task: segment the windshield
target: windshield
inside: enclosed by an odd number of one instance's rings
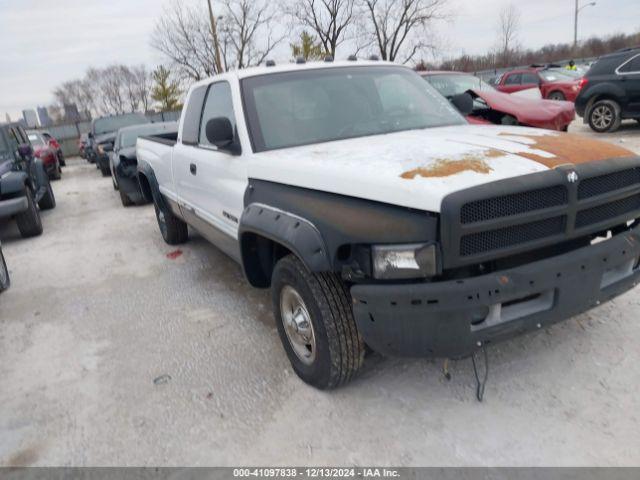
[[[569,71],[563,72],[565,71],[551,70],[543,70],[538,73],[548,82],[572,81],[581,76],[576,73],[576,75],[572,75]]]
[[[447,98],[464,93],[469,90],[494,91],[493,87],[478,77],[472,75],[446,74],[440,74],[436,75],[428,75],[424,77],[437,91]]]
[[[99,135],[117,131],[118,129],[133,125],[150,123],[149,121],[143,114],[132,113],[113,117],[108,117],[97,119],[94,124],[94,134]]]
[[[44,141],[40,135],[31,133],[32,134],[28,134],[29,141],[30,141],[33,146],[44,146],[45,142]]]
[[[255,150],[260,151],[408,130],[466,123],[457,111],[440,95],[414,72],[406,68],[381,66],[377,67],[344,67],[271,74],[247,78],[242,81],[243,96],[246,106],[247,121]]]

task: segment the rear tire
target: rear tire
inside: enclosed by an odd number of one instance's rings
[[[347,383],[357,374],[363,363],[365,354],[365,344],[359,333],[353,316],[351,296],[346,285],[336,273],[310,273],[296,256],[291,254],[281,259],[276,265],[272,277],[272,300],[278,331],[285,350],[295,372],[303,381],[319,389],[332,389]]]
[[[55,208],[56,202],[53,190],[50,182],[48,180],[46,187],[46,192],[41,199],[38,204],[41,210],[49,210]]]
[[[154,206],[158,223],[162,237],[167,244],[172,245],[182,244],[188,240],[188,228],[186,223],[172,213],[168,207],[164,205],[164,201],[160,206],[158,201],[154,198]]]
[[[58,163],[53,174],[53,179],[58,180],[60,180],[62,175],[62,172],[60,164]]]
[[[40,215],[40,213],[33,197],[31,190],[27,186],[25,193],[28,202],[28,206],[27,210],[17,215],[16,216],[16,222],[22,237],[25,238],[41,235],[43,230]]]
[[[59,162],[60,166],[65,167],[66,165],[66,161],[62,152],[60,152],[58,156],[59,160]]]
[[[8,270],[2,250],[0,248],[0,292],[1,292],[9,288],[10,284],[10,279]]]
[[[549,100],[558,101],[566,101],[566,97],[562,92],[558,91],[554,91],[553,93],[552,91],[548,97]]]
[[[124,207],[128,207],[134,205],[134,202],[130,199],[126,193],[124,193],[120,188],[119,193],[119,194],[121,201],[121,202]]]
[[[622,121],[621,114],[621,108],[619,104],[612,100],[606,99],[595,102],[588,113],[588,122],[592,130],[599,133],[608,133],[615,132],[620,126]]]

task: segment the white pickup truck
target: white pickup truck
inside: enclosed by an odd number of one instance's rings
[[[188,94],[177,136],[143,137],[137,141],[138,175],[145,196],[154,202],[161,234],[169,245],[188,240],[188,224],[241,264],[250,285],[270,289],[280,338],[297,375],[318,388],[333,388],[350,380],[363,365],[365,346],[387,355],[459,358],[473,354],[486,345],[569,318],[632,288],[640,276],[640,158],[619,146],[561,133],[521,127],[470,125],[446,100],[409,68],[378,61],[270,65],[228,73],[195,84]]]

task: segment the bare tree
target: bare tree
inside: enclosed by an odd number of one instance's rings
[[[373,44],[375,44],[380,55],[383,60],[396,61],[401,59],[403,63],[410,61],[417,53],[434,47],[428,28],[434,21],[446,18],[445,8],[448,2],[447,0],[362,0],[365,11],[368,17],[367,30]]]
[[[142,64],[137,66],[132,67],[131,71],[135,79],[135,85],[134,89],[142,112],[148,112],[151,102],[150,96],[152,87],[152,77],[150,72],[146,69],[145,65]]]
[[[507,66],[511,65],[511,58],[518,49],[518,32],[520,28],[520,20],[521,16],[519,10],[512,3],[501,10],[498,21],[497,29],[498,31],[498,53],[502,65]]]
[[[313,31],[317,36],[324,50],[335,58],[337,47],[348,38],[348,32],[355,22],[355,0],[299,0],[289,5],[286,9],[287,13],[300,25]]]
[[[124,89],[129,111],[133,112],[141,110],[144,112],[148,110],[150,99],[150,93],[152,86],[151,77],[144,65],[139,65],[133,67],[119,66],[122,79],[122,85]]]
[[[208,19],[208,15],[203,8],[182,6],[179,2],[175,2],[172,7],[166,8],[160,19],[156,24],[151,40],[152,47],[164,54],[178,69],[183,79],[200,80],[217,73],[215,51],[212,39],[211,25]]]
[[[276,12],[272,7],[273,2],[266,0],[224,0],[224,14],[221,27],[224,40],[225,62],[228,66],[240,69],[247,67],[261,64],[273,50],[286,36],[274,36],[273,32],[276,21]]]

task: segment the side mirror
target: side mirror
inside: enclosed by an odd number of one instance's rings
[[[235,137],[232,125],[230,121],[227,117],[216,117],[207,121],[205,129],[206,137],[209,142],[210,143],[221,149],[228,149],[234,142]]]
[[[21,159],[26,160],[32,156],[33,154],[33,150],[30,144],[26,143],[25,143],[18,145],[18,155],[19,155]]]
[[[473,97],[467,92],[461,94],[455,95],[450,98],[450,100],[454,107],[463,115],[468,115],[472,113],[473,109]]]

